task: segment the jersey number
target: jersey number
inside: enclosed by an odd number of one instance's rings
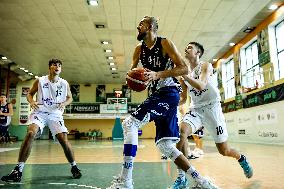
[[[148,61],[150,64],[153,64],[153,67],[161,67],[161,64],[159,60],[159,57],[157,57],[151,58],[153,57],[149,56]]]
[[[216,127],[217,135],[219,135],[223,134],[223,130],[221,126],[217,126],[219,127]]]

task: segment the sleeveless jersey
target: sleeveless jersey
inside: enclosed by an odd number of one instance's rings
[[[167,54],[165,57],[163,56],[161,40],[163,39],[161,37],[157,37],[156,41],[152,48],[149,49],[144,41],[142,42],[141,49],[140,59],[143,66],[143,67],[151,70],[157,72],[171,69],[175,66]],[[169,78],[162,78],[158,80],[154,81],[151,82],[149,88],[150,86],[150,90],[152,93],[159,89],[163,87],[170,86],[180,86],[179,83],[176,78],[172,77],[167,77]]]
[[[37,97],[37,101],[39,104],[39,109],[35,110],[35,112],[43,112],[61,115],[63,114],[63,111],[59,110],[58,108],[59,104],[66,101],[68,82],[65,80],[59,77],[58,81],[55,83],[50,82],[50,81],[47,76],[43,76],[39,78],[38,88]]]
[[[207,84],[205,88],[206,89],[204,89],[200,91],[195,88],[193,88],[186,80],[185,83],[188,87],[188,94],[191,98],[190,108],[197,108],[205,106],[210,104],[211,103],[220,102],[221,100],[220,93],[218,87],[217,78],[217,74],[212,72],[213,73],[209,76]],[[202,63],[200,63],[193,69],[191,73],[191,77],[196,78],[194,79],[199,79],[201,72]]]
[[[0,125],[5,126],[9,125],[11,120],[11,116],[0,115]],[[0,108],[3,113],[9,113],[9,109],[8,105],[10,104],[6,103],[5,105],[0,105]]]

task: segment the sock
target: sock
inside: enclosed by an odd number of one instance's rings
[[[245,160],[245,156],[241,154],[240,158],[239,158],[238,162],[241,162]]]
[[[23,162],[18,162],[17,166],[18,166],[20,172],[23,172],[23,167],[24,169],[25,163]]]
[[[135,157],[129,156],[124,156],[124,161],[121,174],[121,178],[124,180],[128,180],[132,179],[133,164],[134,158]]]
[[[72,166],[76,166],[76,162],[74,161],[71,163],[69,164]]]
[[[180,180],[183,180],[184,182],[185,178],[185,173],[182,169],[178,168],[177,170],[178,174],[178,177],[182,179]]]
[[[194,179],[200,179],[201,177],[197,170],[192,166],[190,166],[190,168],[185,172],[188,174]]]

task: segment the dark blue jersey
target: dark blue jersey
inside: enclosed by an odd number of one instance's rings
[[[6,125],[8,120],[8,117],[4,115],[0,115],[0,125]],[[9,113],[9,109],[8,104],[7,102],[6,105],[0,105],[0,109],[2,113]]]
[[[167,54],[165,57],[163,56],[161,40],[163,39],[161,37],[157,37],[156,42],[152,48],[150,50],[147,46],[144,41],[142,42],[140,58],[141,62],[143,66],[144,67],[156,72],[161,71],[168,69],[169,66],[173,66],[173,64]]]
[[[143,67],[151,70],[156,72],[161,71],[172,69],[174,66],[173,62],[171,60],[168,55],[163,56],[161,40],[165,38],[157,37],[156,41],[153,47],[152,48],[148,48],[145,42],[143,41],[141,46],[141,50],[140,59],[143,66]],[[169,86],[179,86],[179,85],[178,81],[174,78],[170,77],[171,78],[160,79],[155,81],[151,83],[150,88],[151,92],[153,92],[157,90],[162,87]]]

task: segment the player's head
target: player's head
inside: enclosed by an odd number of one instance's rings
[[[158,22],[156,18],[155,17],[145,16],[144,15],[143,19],[142,19],[137,27],[138,33],[137,40],[141,41],[141,40],[145,39],[145,38],[147,35],[147,33],[152,32],[156,33],[158,29]]]
[[[189,52],[193,53],[193,55],[198,55],[199,58],[201,58],[204,53],[204,49],[202,45],[200,43],[196,42],[190,42],[187,46],[185,50],[185,51],[186,56],[191,54]]]
[[[7,99],[6,95],[2,94],[0,96],[0,103],[6,102],[7,100]]]
[[[50,59],[49,62],[49,69],[51,73],[59,74],[61,71],[62,61],[58,59]]]
[[[62,65],[62,61],[58,59],[50,59],[49,62],[49,67],[53,65],[54,64],[58,64]]]

